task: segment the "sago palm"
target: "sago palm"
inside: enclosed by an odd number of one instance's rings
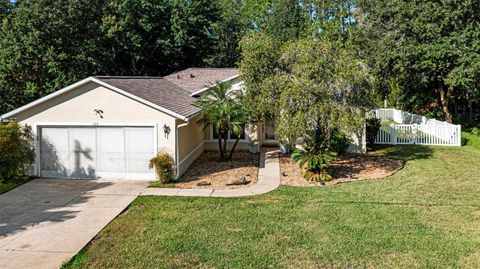
[[[323,182],[331,180],[332,178],[329,172],[333,160],[335,159],[336,153],[332,152],[318,152],[308,148],[303,150],[296,150],[293,152],[291,157],[293,162],[297,163],[300,168],[305,170],[303,173],[304,178],[311,181]]]

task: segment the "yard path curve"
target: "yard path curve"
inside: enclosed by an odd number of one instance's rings
[[[280,168],[278,155],[280,150],[274,149],[263,148],[261,152],[260,162],[260,166],[258,174],[258,180],[256,184],[244,189],[223,190],[211,189],[191,189],[169,188],[147,188],[139,195],[168,196],[179,196],[202,197],[237,197],[257,195],[267,193],[276,189],[280,184]]]

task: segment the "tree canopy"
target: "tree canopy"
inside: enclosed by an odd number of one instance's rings
[[[158,1],[148,0],[135,1],[129,0],[102,1],[74,0],[60,1],[39,0],[35,1],[16,1],[14,5],[7,1],[2,2],[3,12],[3,25],[0,37],[0,109],[2,113],[24,104],[90,75],[164,75],[179,69],[204,65],[204,59],[214,51],[214,40],[210,32],[219,15],[219,9],[216,2],[204,0],[189,1],[171,0]]]
[[[97,1],[77,0],[54,1],[50,0],[1,0],[0,63],[0,114],[13,109],[89,75],[163,75],[189,67],[241,67],[247,86],[259,87],[258,82],[278,73],[281,66],[279,59],[285,52],[286,44],[308,39],[353,51],[350,56],[362,61],[373,78],[374,98],[379,104],[386,98],[391,106],[456,122],[479,124],[480,118],[480,2],[474,0],[456,1],[452,0],[430,1],[384,0],[265,0],[196,0],[192,1],[170,0],[101,0]],[[241,66],[250,66],[248,70]]]
[[[393,0],[383,1],[359,0],[358,5],[358,45],[364,47],[364,56],[375,74],[379,79],[377,85],[384,95],[409,110],[427,111],[439,106],[443,111],[445,120],[452,122],[455,111],[465,115],[468,109],[473,114],[473,102],[478,104],[480,80],[480,2],[475,0],[457,1],[415,1]]]
[[[345,48],[339,47],[335,44],[324,39],[310,37],[287,43],[278,52],[270,46],[273,44],[272,38],[267,35],[261,33],[252,35],[242,42],[243,56],[240,68],[244,76],[248,99],[252,100],[248,104],[248,109],[254,118],[270,114],[277,115],[277,133],[281,140],[293,143],[299,139],[307,139],[311,138],[312,142],[319,142],[314,135],[320,131],[322,140],[319,147],[322,151],[330,149],[330,137],[336,129],[346,134],[353,132],[362,125],[365,111],[372,106],[371,100],[371,83],[373,79],[369,74],[367,67],[350,47]]]

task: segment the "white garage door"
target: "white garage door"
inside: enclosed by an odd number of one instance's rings
[[[46,177],[95,178],[151,179],[155,178],[154,171],[148,168],[148,160],[155,155],[154,131],[152,127],[43,127],[40,131],[41,138],[40,149],[40,156],[41,176]]]

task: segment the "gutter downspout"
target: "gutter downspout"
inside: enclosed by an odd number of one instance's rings
[[[180,177],[180,171],[179,148],[179,140],[178,142],[179,130],[180,128],[186,126],[190,123],[189,119],[187,119],[185,123],[178,125],[177,124],[175,136],[176,152],[175,151],[176,159],[176,171],[175,180],[178,180]]]

